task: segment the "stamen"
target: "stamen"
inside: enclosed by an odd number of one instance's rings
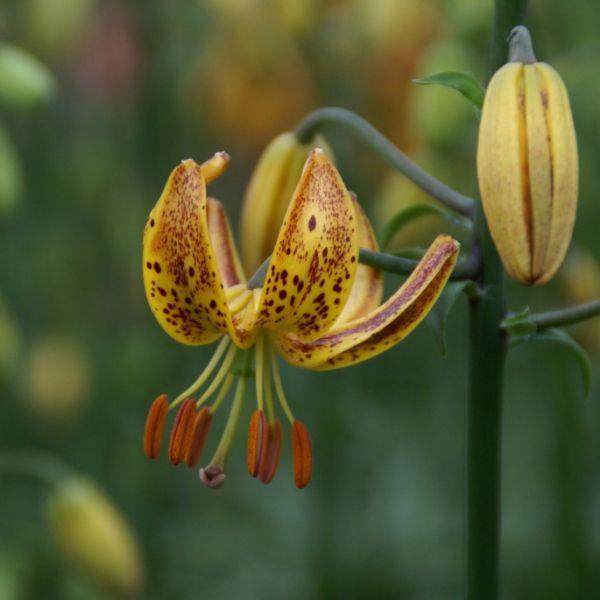
[[[261,462],[266,451],[268,432],[268,428],[263,410],[255,410],[252,415],[249,424],[247,446],[247,465],[249,474],[254,478],[258,475]]]
[[[171,434],[169,446],[169,458],[174,465],[178,465],[186,455],[191,439],[195,415],[195,401],[192,399],[188,399],[182,405],[177,414]]]
[[[275,388],[280,404],[290,423],[292,426],[295,420],[285,396],[282,384],[280,372],[278,367],[276,358],[275,353],[271,353],[272,358],[271,363],[272,364],[273,378]]]
[[[263,393],[264,371],[264,337],[260,332],[256,340],[255,351],[255,368],[256,390],[256,398],[259,412],[263,410]]]
[[[229,303],[239,296],[242,292],[247,290],[247,284],[241,283],[232,286],[226,289],[225,293],[226,297],[226,301]]]
[[[154,400],[148,412],[145,424],[144,435],[144,451],[146,456],[150,459],[156,459],[159,454],[165,423],[168,406],[168,398],[166,394],[162,394]]]
[[[281,451],[282,431],[280,421],[276,420],[268,424],[268,432],[266,446],[266,450],[262,452],[261,462],[259,468],[259,477],[262,483],[267,484],[271,482],[276,472],[279,463]]]
[[[214,414],[226,396],[234,379],[234,377],[230,372],[225,379],[217,397],[213,404],[209,408],[211,414]]]
[[[310,482],[312,471],[312,446],[310,437],[303,423],[295,419],[292,426],[292,443],[294,466],[294,471],[295,483],[298,488],[302,489]]]
[[[228,373],[237,351],[237,347],[232,344],[219,370],[208,387],[196,403],[198,409],[214,392]]]
[[[224,336],[220,342],[215,352],[204,370],[194,382],[171,403],[169,410],[174,408],[185,399],[188,398],[198,390],[205,382],[213,372],[224,353],[231,341],[229,337]]]
[[[266,410],[269,423],[272,423],[275,419],[275,413],[273,403],[271,383],[271,371],[269,358],[269,354],[271,350],[268,340],[265,340],[264,365],[264,386]]]
[[[191,468],[197,464],[202,452],[209,432],[212,424],[212,413],[209,408],[203,407],[196,415],[192,429],[191,440],[185,458],[187,466]]]
[[[231,314],[234,315],[244,309],[252,297],[252,293],[248,290],[241,294],[234,300],[228,306]]]
[[[225,465],[228,452],[235,435],[236,426],[239,420],[245,389],[246,382],[245,378],[239,378],[234,399],[226,425],[218,446],[212,459],[207,467],[200,469],[199,474],[200,480],[209,487],[220,487],[224,482],[226,477],[225,470]]]

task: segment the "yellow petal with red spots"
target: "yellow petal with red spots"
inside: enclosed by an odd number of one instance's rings
[[[286,330],[305,340],[315,339],[329,329],[341,314],[351,290],[358,260],[358,236],[355,212],[352,201],[336,168],[321,150],[315,148],[309,156],[282,225],[265,280],[258,316],[259,324],[274,330]]]
[[[367,314],[379,306],[383,293],[383,276],[381,271],[367,265],[359,264],[356,271],[356,275],[352,286],[350,295],[341,314],[333,327],[346,323]],[[379,250],[378,244],[370,222],[356,198],[355,194],[351,192],[358,228],[358,237],[359,247],[375,251]]]
[[[333,329],[315,341],[305,342],[292,335],[282,334],[275,336],[275,343],[288,362],[299,367],[321,370],[333,369],[361,362],[386,350],[406,337],[424,319],[442,291],[455,265],[460,246],[455,240],[446,235],[440,235],[433,243],[408,279],[394,295],[377,309],[364,317]]]
[[[190,160],[184,161],[172,171],[161,196],[150,215],[144,232],[143,253],[144,284],[148,301],[158,322],[169,335],[181,343],[195,345],[210,343],[224,333],[229,333],[238,342],[228,309],[216,252],[211,243],[207,213],[206,185],[203,171],[208,168],[212,176],[226,164],[221,154],[201,166]]]

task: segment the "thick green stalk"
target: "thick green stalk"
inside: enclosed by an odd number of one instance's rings
[[[485,293],[479,297],[471,299],[469,312],[470,332],[468,421],[468,507],[467,600],[494,600],[498,599],[500,531],[501,431],[503,378],[506,350],[506,340],[499,326],[505,314],[503,282],[504,272],[479,206],[478,216],[479,244],[483,266],[480,284]],[[511,30],[523,20],[527,0],[495,0],[495,7],[489,73],[495,72],[507,59],[507,37]]]

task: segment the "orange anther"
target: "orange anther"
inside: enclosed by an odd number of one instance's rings
[[[191,442],[191,436],[195,419],[195,402],[192,398],[184,401],[177,414],[171,433],[169,448],[169,458],[174,465],[179,464],[185,457],[189,446]]]
[[[292,428],[292,443],[294,466],[294,471],[295,483],[298,488],[304,488],[310,482],[312,471],[312,446],[310,437],[303,423],[295,419]]]
[[[248,432],[247,455],[247,464],[250,475],[255,478],[258,475],[259,467],[261,460],[262,454],[266,448],[268,430],[265,416],[263,410],[255,410],[252,415],[250,420]]]
[[[266,450],[262,452],[259,468],[259,477],[262,483],[267,484],[271,482],[276,472],[279,462],[281,450],[282,430],[280,422],[277,420],[268,424],[267,433]]]
[[[154,400],[148,412],[145,424],[143,444],[145,455],[150,459],[156,459],[159,454],[165,423],[168,406],[168,398],[166,394],[162,394]]]
[[[212,415],[210,411],[207,407],[203,407],[196,415],[191,431],[191,440],[185,458],[187,466],[191,468],[196,465],[200,457],[212,424]]]

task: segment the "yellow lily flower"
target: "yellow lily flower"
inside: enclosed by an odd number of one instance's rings
[[[210,362],[194,383],[170,403],[164,393],[154,401],[147,416],[143,448],[150,459],[158,457],[167,411],[180,405],[171,434],[168,455],[174,464],[184,461],[189,467],[197,464],[215,413],[228,393],[236,374],[247,375],[252,360],[255,373],[257,407],[251,418],[248,434],[248,468],[251,475],[268,484],[275,474],[280,456],[282,432],[273,401],[275,396],[291,426],[295,481],[300,489],[310,481],[312,466],[311,441],[304,425],[294,417],[285,397],[275,353],[281,354],[291,365],[314,370],[327,370],[355,364],[383,352],[406,337],[427,314],[446,284],[458,256],[459,244],[447,235],[438,236],[401,288],[381,306],[382,278],[378,270],[358,263],[359,247],[378,250],[373,231],[358,202],[347,190],[335,166],[320,149],[310,152],[282,224],[261,288],[252,286],[245,278],[224,209],[217,200],[207,197],[206,186],[226,169],[230,157],[222,152],[200,165],[187,159],[174,169],[145,227],[143,245],[144,281],[148,302],[159,324],[176,341],[189,345],[205,345],[222,338]],[[247,377],[240,377],[223,436],[209,465],[200,471],[200,479],[210,487],[218,487],[225,480],[225,462],[241,411]],[[190,398],[213,377],[197,401]],[[216,393],[216,399],[209,407],[204,404]]]

